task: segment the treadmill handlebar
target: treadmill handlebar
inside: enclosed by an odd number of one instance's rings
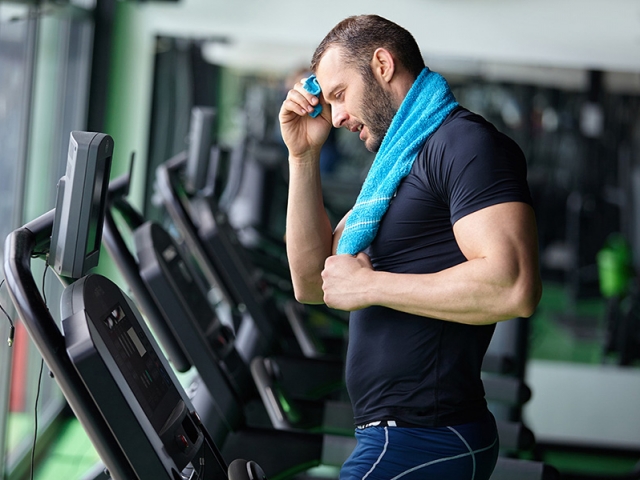
[[[19,316],[38,350],[63,391],[73,411],[86,430],[101,458],[114,478],[135,478],[135,474],[101,414],[91,398],[67,354],[64,338],[50,312],[35,282],[31,268],[31,258],[35,255],[42,255],[48,250],[55,210],[52,210],[10,233],[6,239],[3,268],[9,294]]]

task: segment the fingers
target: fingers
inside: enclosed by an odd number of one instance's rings
[[[284,105],[289,111],[294,112],[300,115],[306,115],[314,111],[314,104],[317,104],[317,100],[314,96],[315,101],[306,99],[305,97],[298,92],[292,90],[285,101]]]
[[[314,162],[318,160],[320,149],[326,140],[331,128],[331,124],[324,115],[327,109],[323,108],[320,116],[313,114],[314,108],[318,108],[323,100],[304,90],[302,82],[298,82],[288,93],[280,109],[279,117],[281,134],[292,158],[307,157],[309,153],[313,153]],[[315,121],[320,118],[326,121]]]
[[[329,307],[349,311],[356,309],[363,308],[365,300],[363,296],[366,292],[367,280],[361,273],[366,273],[365,268],[364,261],[369,262],[369,257],[363,253],[355,257],[347,254],[330,256],[326,259],[324,268],[321,273],[323,296],[323,300]]]
[[[318,85],[316,92],[312,93],[305,88],[304,85],[306,82],[307,78],[302,78],[299,82],[295,84],[293,90],[294,90],[300,93],[308,100],[310,104],[315,106],[319,104],[319,100],[320,90]],[[317,82],[314,84],[317,86]]]
[[[288,93],[283,106],[285,108],[290,112],[294,112],[299,115],[306,115],[313,112],[315,107],[320,103],[320,100],[315,96],[303,89],[302,81],[296,84]]]

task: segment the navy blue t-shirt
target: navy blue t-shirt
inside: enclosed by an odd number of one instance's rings
[[[416,159],[410,173],[401,183],[380,225],[376,238],[367,250],[375,270],[399,273],[431,273],[443,270],[466,261],[455,240],[452,227],[457,220],[480,209],[503,202],[531,202],[526,176],[526,161],[518,145],[479,116],[460,107],[453,111],[428,140]],[[418,426],[446,426],[474,421],[487,410],[480,374],[481,363],[496,325],[473,326],[414,315],[378,306],[373,306],[351,313],[346,370],[347,385],[357,425],[379,420],[394,419]]]

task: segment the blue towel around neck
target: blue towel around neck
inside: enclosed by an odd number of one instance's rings
[[[355,255],[368,247],[376,236],[380,222],[388,207],[402,179],[409,174],[415,159],[428,137],[439,127],[448,115],[458,104],[445,79],[439,74],[425,67],[412,86],[394,117],[365,180],[355,204],[348,218],[337,248],[337,253]]]

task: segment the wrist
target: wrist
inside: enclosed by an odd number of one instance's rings
[[[304,152],[295,154],[293,153],[289,153],[288,161],[291,166],[304,166],[302,167],[312,166],[314,167],[319,166],[320,155],[313,150],[309,150]]]
[[[366,272],[367,274],[366,283],[368,287],[365,291],[365,298],[363,299],[367,305],[384,305],[385,301],[385,293],[390,286],[385,284],[385,277],[387,276],[387,272],[383,272],[372,270]]]

